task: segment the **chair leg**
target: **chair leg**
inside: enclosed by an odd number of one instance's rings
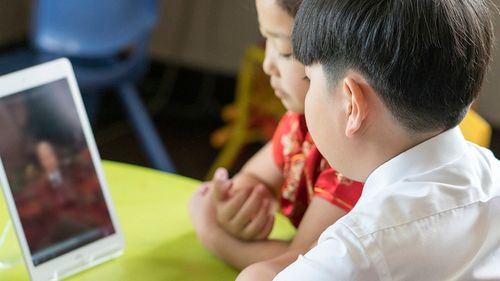
[[[146,110],[144,105],[140,99],[137,92],[132,84],[126,83],[117,88],[117,92],[135,131],[136,135],[139,139],[142,147],[153,167],[159,170],[172,173],[176,172],[171,160],[155,128],[151,119]]]
[[[82,97],[87,114],[89,120],[92,127],[94,127],[96,123],[98,114],[102,99],[102,95],[101,95],[100,91],[93,89],[83,89],[82,96]]]

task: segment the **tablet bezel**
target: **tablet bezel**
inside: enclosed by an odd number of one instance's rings
[[[95,241],[36,266],[34,264],[15,204],[8,180],[3,166],[3,162],[0,157],[0,178],[3,192],[13,225],[15,229],[28,271],[32,280],[58,280],[118,256],[122,254],[124,249],[124,238],[116,215],[105,179],[97,148],[73,71],[71,64],[68,59],[63,58],[22,70],[0,77],[0,98],[1,98],[62,79],[66,79],[71,93],[96,172],[115,232],[108,236]]]

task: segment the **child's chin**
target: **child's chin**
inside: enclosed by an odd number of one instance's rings
[[[282,100],[282,103],[285,108],[288,111],[286,112],[291,112],[299,114],[304,114],[304,109],[305,108],[301,107],[288,104]]]

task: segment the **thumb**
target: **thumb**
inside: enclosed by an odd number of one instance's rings
[[[212,181],[213,189],[212,187],[212,192],[213,198],[219,201],[220,201],[224,200],[227,196],[230,189],[232,185],[232,180],[231,182],[228,178],[228,173],[226,169],[224,168],[218,168],[215,173]]]
[[[228,178],[228,173],[227,169],[223,168],[224,167],[220,167],[218,168],[217,168],[214,174],[213,179],[214,180],[218,179],[223,180],[227,180]]]

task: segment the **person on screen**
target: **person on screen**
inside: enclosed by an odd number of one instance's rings
[[[62,185],[63,181],[59,160],[56,154],[52,145],[45,141],[41,141],[37,146],[36,152],[38,161],[51,187],[56,188]]]
[[[63,158],[59,156],[51,142],[43,140],[37,143],[35,147],[35,163],[39,171],[33,181],[19,193],[15,197],[20,213],[22,223],[29,241],[34,245],[32,250],[40,249],[46,246],[69,238],[99,226],[107,226],[111,224],[99,186],[99,182],[93,168],[89,154],[88,149],[84,149],[71,157]]]

